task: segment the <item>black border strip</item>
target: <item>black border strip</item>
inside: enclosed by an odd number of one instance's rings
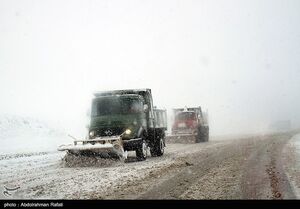
[[[282,208],[286,209],[293,208],[300,208],[300,200],[47,200],[43,199],[39,200],[11,200],[1,200],[1,207],[4,208],[103,208],[108,209],[116,207],[120,209],[124,209],[124,207],[132,209],[135,208],[149,208],[154,209],[170,207],[173,209],[178,208],[184,208],[188,209],[195,208],[212,208],[210,207],[219,208],[249,208],[256,209],[257,207],[274,209],[275,208]]]

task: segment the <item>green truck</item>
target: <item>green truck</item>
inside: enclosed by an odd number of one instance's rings
[[[130,89],[126,90],[117,90],[96,92],[92,101],[90,122],[88,136],[86,140],[75,140],[73,145],[64,145],[59,148],[60,152],[66,150],[70,153],[75,154],[81,154],[107,156],[111,157],[116,156],[124,158],[127,158],[127,151],[135,151],[137,160],[141,161],[146,159],[149,148],[150,150],[151,156],[161,156],[164,154],[165,142],[165,132],[167,129],[167,114],[165,109],[159,109],[153,106],[153,101],[151,89]]]

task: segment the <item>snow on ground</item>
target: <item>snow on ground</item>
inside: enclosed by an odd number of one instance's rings
[[[298,134],[293,137],[285,147],[283,151],[283,154],[285,162],[285,169],[286,173],[297,199],[300,199],[300,134]]]
[[[179,162],[184,165],[184,159],[181,163],[181,159],[188,154],[194,153],[205,148],[213,148],[216,146],[221,147],[224,142],[220,143],[197,144],[168,144],[165,155],[161,157],[149,157],[146,161],[138,162],[136,161],[134,152],[129,152],[129,160],[125,163],[107,159],[107,161],[102,160],[98,163],[86,164],[77,163],[79,164],[71,166],[66,166],[62,160],[64,156],[64,152],[54,152],[16,158],[0,159],[0,192],[0,199],[14,199],[18,198],[31,199],[45,198],[50,199],[100,199],[104,198],[112,192],[128,184],[133,184],[137,181],[143,179],[147,176],[152,175],[153,171],[163,173],[172,165]],[[20,187],[15,191],[9,193],[12,195],[4,195],[5,187],[14,188]]]
[[[7,154],[12,154],[40,152],[48,152],[55,151],[59,145],[66,143],[72,143],[73,140],[67,136],[67,134],[57,128],[54,128],[50,126],[45,122],[33,118],[10,115],[0,115],[0,144],[1,142],[0,150],[1,156]]]
[[[296,175],[297,179],[294,180],[294,186],[295,192],[298,198],[300,198],[300,133],[293,138],[292,142],[295,148],[295,166],[294,168],[298,175]]]
[[[297,156],[298,154],[298,159],[300,163],[300,134],[298,135],[296,135],[294,143],[296,152]],[[299,165],[300,167],[300,164]]]

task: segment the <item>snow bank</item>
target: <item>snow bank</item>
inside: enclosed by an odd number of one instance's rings
[[[300,135],[299,133],[295,135],[294,135],[284,148],[283,150],[284,168],[288,178],[291,186],[296,197],[296,199],[300,199],[300,180],[299,182],[300,176]]]
[[[1,142],[0,151],[0,155],[7,154],[27,153],[34,152],[41,152],[56,151],[58,146],[64,143],[71,143],[74,141],[68,137],[66,133],[58,128],[54,128],[45,122],[33,118],[11,115],[0,115],[0,144]]]

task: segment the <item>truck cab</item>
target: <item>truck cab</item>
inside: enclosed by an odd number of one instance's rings
[[[208,141],[209,135],[209,128],[207,118],[207,113],[202,111],[201,107],[188,107],[190,108],[184,107],[186,108],[175,108],[173,109],[174,117],[174,121],[172,127],[172,135],[175,136],[195,136],[195,142]]]
[[[152,95],[150,89],[132,89],[130,90],[120,90],[97,92],[93,95],[96,97],[92,100],[91,111],[91,117],[88,135],[88,139],[92,140],[99,137],[108,137],[121,136],[123,142],[124,150],[129,151],[136,151],[137,160],[145,160],[147,156],[147,150],[149,146],[152,157],[153,156],[160,156],[164,154],[165,140],[165,130],[167,129],[166,110],[158,109],[153,106]]]
[[[175,116],[174,124],[173,125],[172,130],[174,134],[181,133],[183,133],[192,134],[196,132],[197,125],[200,123],[199,119],[194,111],[181,111],[183,112],[178,112]]]

